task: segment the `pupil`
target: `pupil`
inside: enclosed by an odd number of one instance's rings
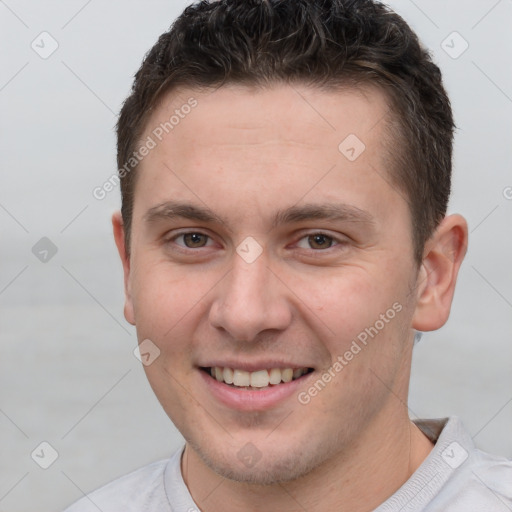
[[[321,248],[326,248],[330,247],[329,241],[329,237],[327,237],[324,235],[314,235],[309,237],[311,245],[314,246]]]
[[[203,239],[202,240],[203,235],[198,233],[191,233],[185,235],[185,239],[187,243],[187,245],[198,246],[198,245],[202,245]]]

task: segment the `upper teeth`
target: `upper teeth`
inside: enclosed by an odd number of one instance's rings
[[[282,382],[286,383],[298,378],[307,372],[309,368],[288,368],[280,369],[278,368],[266,369],[250,372],[238,369],[234,369],[226,367],[212,367],[209,372],[217,381],[222,382],[240,387],[254,387],[258,388],[267,387],[269,384],[276,385]]]

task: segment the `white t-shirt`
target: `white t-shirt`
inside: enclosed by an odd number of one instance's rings
[[[373,512],[512,512],[512,461],[487,454],[475,448],[471,437],[457,417],[439,420],[416,420],[416,424],[436,446],[408,481],[394,494]],[[182,448],[169,459],[150,464],[115,481],[84,497],[64,512],[162,512],[200,512],[199,508],[194,502],[183,480],[180,467]]]

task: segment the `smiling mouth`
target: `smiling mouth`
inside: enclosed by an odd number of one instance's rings
[[[299,379],[305,375],[313,372],[313,368],[278,368],[264,369],[252,372],[225,367],[201,367],[200,369],[219,382],[234,388],[249,390],[255,390],[266,389],[290,382]]]

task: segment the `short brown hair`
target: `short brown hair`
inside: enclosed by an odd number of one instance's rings
[[[121,176],[122,214],[126,237],[126,247],[129,252],[130,235],[136,176],[136,165],[126,173],[126,165],[146,127],[149,116],[157,107],[164,94],[179,87],[201,88],[216,87],[231,83],[262,86],[278,83],[301,83],[322,88],[330,88],[344,85],[373,84],[385,90],[389,99],[394,150],[390,159],[389,181],[408,199],[412,218],[414,254],[417,261],[421,262],[424,245],[446,213],[451,184],[452,148],[454,126],[450,102],[442,83],[441,73],[406,22],[382,3],[372,0],[214,0],[198,2],[188,7],[148,53],[136,75],[131,93],[122,107],[117,126],[117,161]]]

